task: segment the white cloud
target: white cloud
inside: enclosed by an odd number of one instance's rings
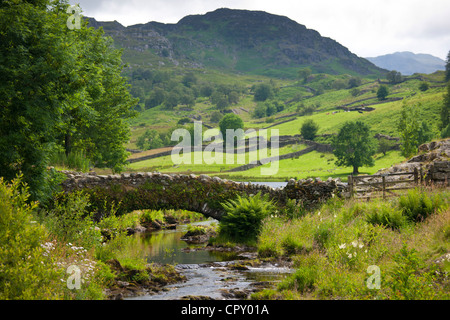
[[[92,16],[101,21],[117,20],[124,25],[129,25],[154,21],[166,23],[175,23],[185,16],[192,14],[203,14],[221,7],[236,9],[261,10],[271,13],[285,16],[319,32],[323,36],[330,37],[348,48],[359,56],[373,56],[390,53],[397,51],[412,51],[416,53],[429,53],[445,59],[450,48],[450,1],[444,0],[339,0],[296,0],[172,0],[71,0],[70,3],[80,3],[85,15]]]

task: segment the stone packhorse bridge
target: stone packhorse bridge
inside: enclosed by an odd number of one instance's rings
[[[118,175],[98,175],[94,173],[80,173],[63,171],[68,178],[61,184],[66,193],[81,190],[89,195],[98,219],[107,214],[113,205],[119,214],[141,209],[183,209],[201,213],[206,216],[220,220],[224,212],[221,203],[234,198],[239,194],[243,195],[266,194],[279,205],[285,204],[288,199],[295,199],[305,206],[313,206],[329,198],[334,194],[338,195],[345,189],[345,185],[336,180],[330,178],[325,182],[317,178],[297,181],[291,179],[285,188],[273,188],[261,185],[241,183],[204,175],[165,174],[154,172],[124,174]]]

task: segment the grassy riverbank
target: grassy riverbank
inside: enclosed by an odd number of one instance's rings
[[[99,221],[94,220],[89,210],[89,203],[86,197],[76,193],[64,200],[57,200],[44,208],[36,203],[28,203],[29,194],[18,178],[11,185],[0,179],[0,247],[0,300],[70,300],[74,299],[88,300],[107,299],[111,296],[120,296],[123,286],[136,290],[158,291],[166,284],[180,281],[181,277],[171,265],[148,264],[143,256],[138,252],[124,250],[134,239],[128,235],[137,227],[160,228],[176,223],[199,220],[204,218],[200,214],[179,210],[154,211],[142,210],[116,217],[114,211]]]
[[[280,217],[265,220],[258,242],[258,252],[261,257],[292,259],[296,271],[282,282],[275,290],[266,290],[253,295],[253,299],[402,299],[422,300],[450,298],[450,211],[448,207],[450,193],[446,190],[413,190],[407,195],[386,201],[374,200],[369,202],[345,201],[334,199],[315,211],[306,213],[302,217],[290,220]]]

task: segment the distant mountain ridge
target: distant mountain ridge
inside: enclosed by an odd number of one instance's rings
[[[346,73],[364,75],[378,75],[387,71],[376,66],[367,60],[354,54],[334,40],[321,36],[317,31],[309,29],[286,17],[271,14],[261,11],[236,10],[223,8],[201,15],[188,15],[175,24],[152,22],[125,27],[117,22],[100,22],[90,17],[90,25],[94,27],[103,27],[105,33],[115,40],[116,45],[125,49],[124,60],[129,63],[142,63],[146,55],[153,63],[197,67],[213,67],[235,72],[262,74],[294,74],[294,68],[309,67],[315,72],[335,74]]]
[[[371,57],[365,58],[370,61],[379,67],[390,70],[395,70],[400,72],[405,75],[411,75],[415,73],[422,73],[429,74],[434,72],[438,70],[445,70],[445,61],[439,58],[429,54],[416,54],[411,52],[405,51],[407,52],[397,52],[392,54],[388,54],[376,57]]]

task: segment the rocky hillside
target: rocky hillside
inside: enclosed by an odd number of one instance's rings
[[[405,162],[391,167],[387,169],[382,169],[377,173],[388,173],[411,172],[416,168],[418,169],[422,168],[423,172],[427,175],[425,180],[431,180],[438,182],[447,183],[450,178],[450,138],[423,144],[418,149],[418,154]]]
[[[365,59],[358,57],[336,41],[322,36],[316,31],[310,29],[284,16],[279,16],[260,11],[220,9],[203,15],[193,15],[185,17],[175,24],[167,24],[152,22],[125,27],[117,22],[100,22],[90,19],[90,24],[95,27],[103,27],[106,33],[115,40],[116,45],[125,49],[124,60],[131,64],[146,65],[150,64],[195,67],[212,67],[229,71],[269,75],[278,74],[294,76],[297,69],[292,68],[310,67],[316,73],[322,72],[332,74],[348,73],[361,75],[380,74],[386,72]]]

